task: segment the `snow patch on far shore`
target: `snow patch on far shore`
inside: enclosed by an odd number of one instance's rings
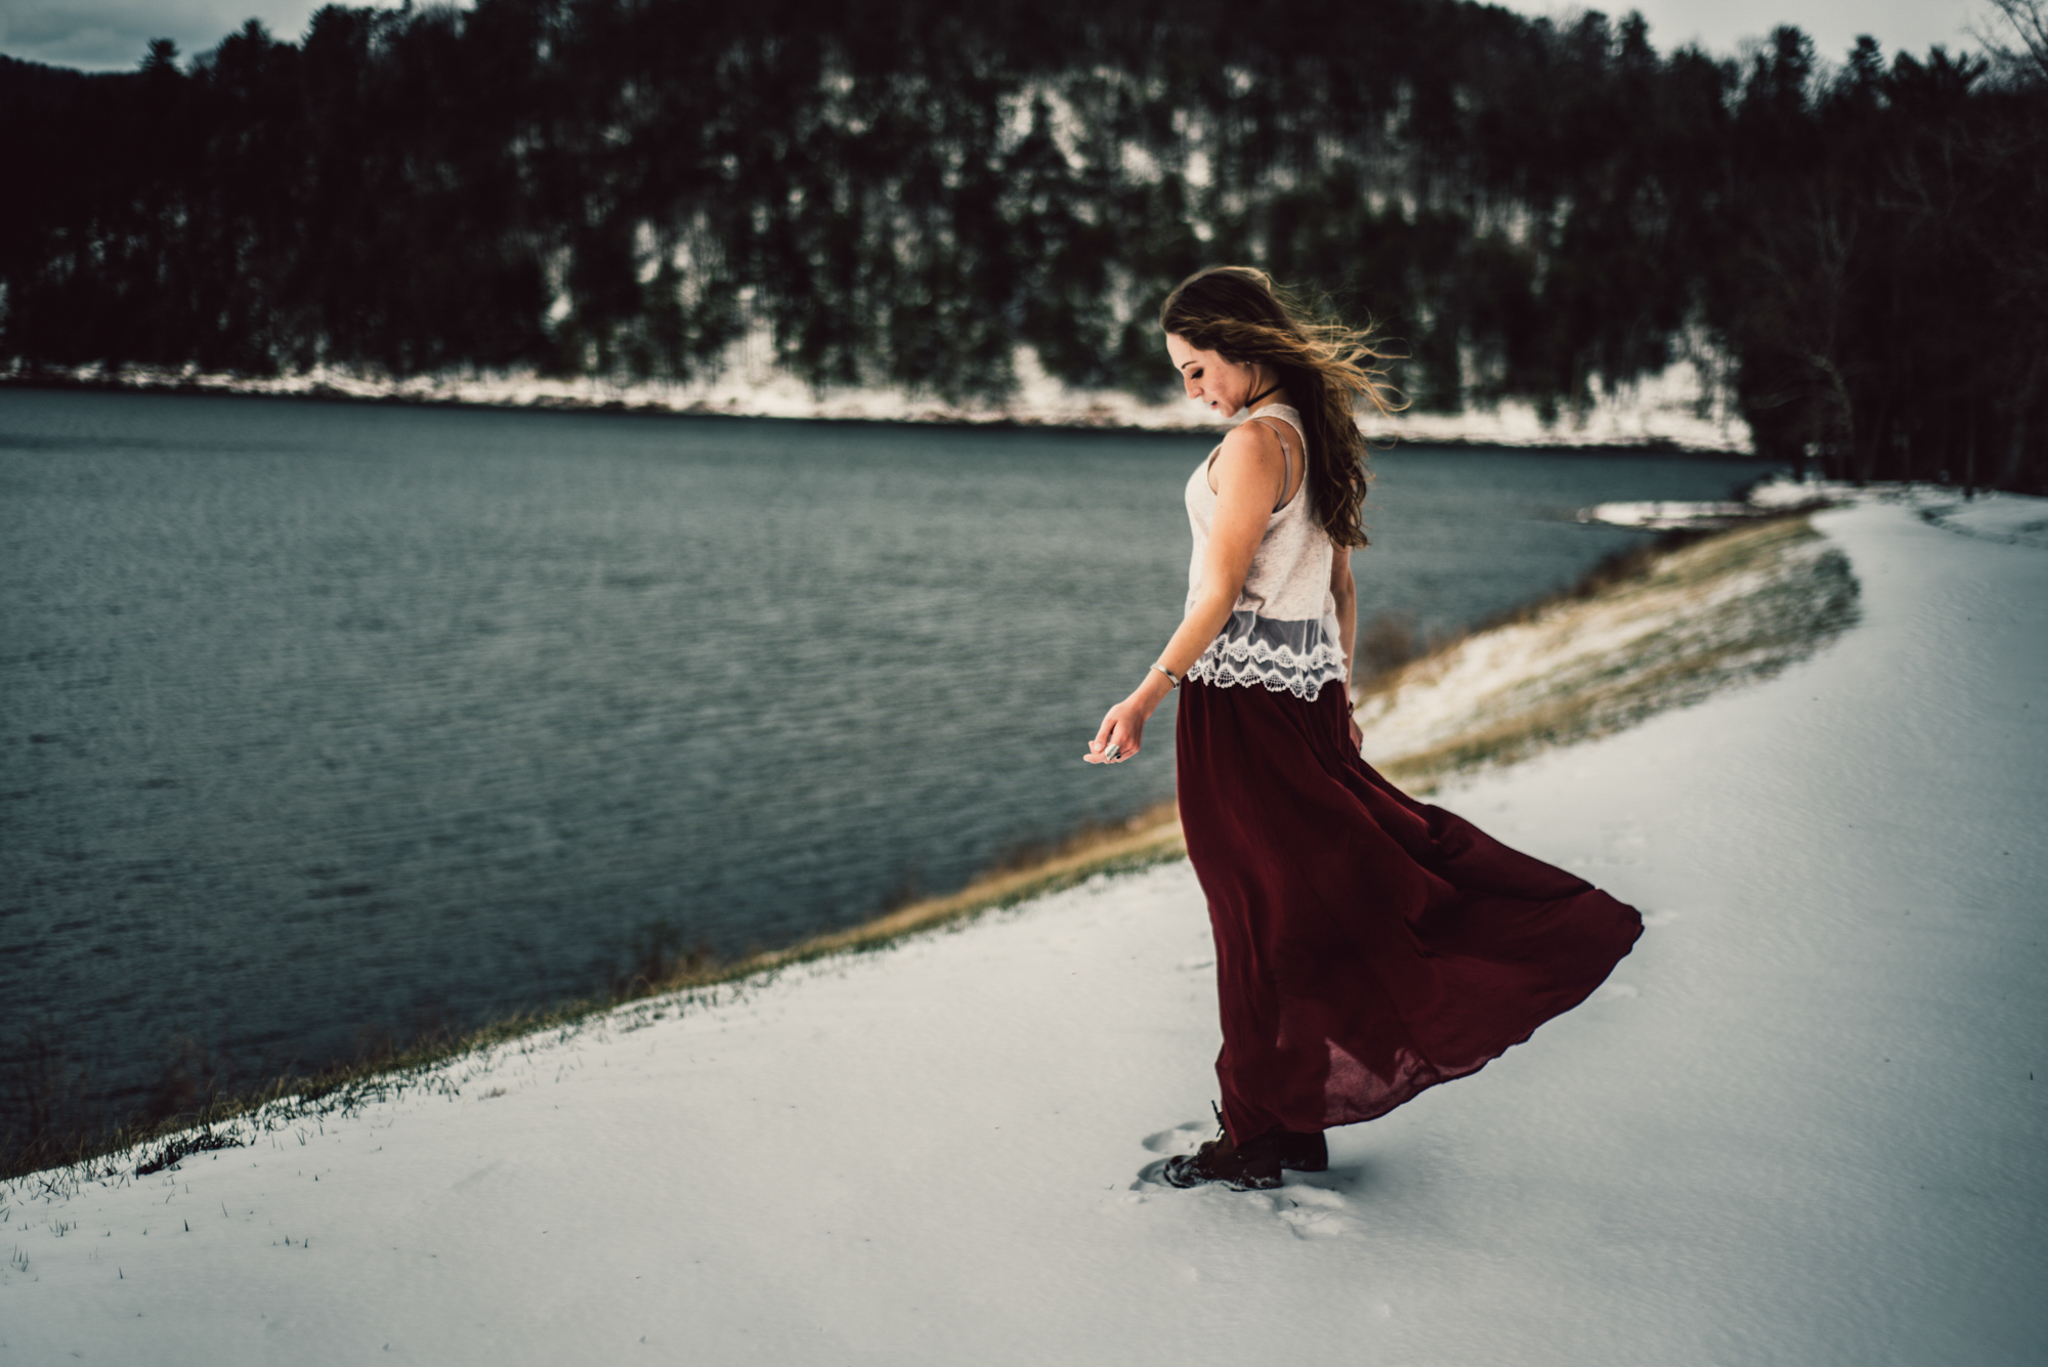
[[[1718,530],[1761,519],[1873,501],[1913,503],[1921,508],[1923,518],[1938,525],[1998,539],[2040,534],[2039,513],[2027,513],[2021,503],[2039,505],[2027,496],[1982,492],[1949,506],[1957,491],[1951,486],[1905,482],[1870,482],[1861,484],[1810,477],[1798,480],[1781,474],[1771,476],[1752,487],[1741,501],[1624,501],[1603,503],[1579,510],[1576,520],[1649,530]]]

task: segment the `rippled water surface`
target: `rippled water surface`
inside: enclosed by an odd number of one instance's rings
[[[1170,796],[1170,705],[1140,762],[1101,772],[1077,758],[1105,707],[1137,682],[1178,619],[1188,551],[1180,488],[1205,438],[418,409],[277,401],[0,391],[0,999],[8,1027],[57,1044],[100,1101],[135,1104],[185,1035],[242,1073],[347,1055],[370,1035],[476,1020],[601,989],[650,926],[729,954],[863,919],[906,890],[954,887],[1006,851]],[[1438,627],[1467,623],[1569,582],[1636,534],[1574,523],[1571,510],[1602,499],[1719,497],[1761,472],[1747,461],[1412,448],[1379,457],[1373,548],[1357,555],[1362,616],[1402,609]]]

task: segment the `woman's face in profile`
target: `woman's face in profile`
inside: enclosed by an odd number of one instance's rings
[[[1184,391],[1189,398],[1206,405],[1222,417],[1230,417],[1240,410],[1252,393],[1253,371],[1251,367],[1229,361],[1213,351],[1198,350],[1178,334],[1168,334],[1166,340],[1169,357],[1181,377]]]

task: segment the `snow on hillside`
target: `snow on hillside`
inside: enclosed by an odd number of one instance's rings
[[[1217,1036],[1203,900],[1185,863],[1104,879],[869,954],[826,959],[691,998],[645,1001],[562,1037],[536,1037],[446,1066],[435,1088],[270,1132],[143,1177],[27,1179],[1,1190],[0,1361],[476,1363],[1192,1364],[1285,1359],[1433,1364],[2014,1364],[2048,1359],[2048,992],[2041,905],[2048,878],[2048,555],[2022,532],[1959,535],[1905,502],[1870,503],[1815,518],[1860,584],[1859,620],[1819,653],[1751,686],[1463,782],[1441,799],[1508,841],[1584,873],[1645,910],[1650,931],[1595,997],[1489,1067],[1375,1122],[1333,1132],[1332,1170],[1266,1193],[1161,1190],[1136,1179],[1143,1165],[1205,1133]]]

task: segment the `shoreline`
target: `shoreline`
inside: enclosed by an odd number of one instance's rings
[[[156,1122],[130,1122],[91,1139],[79,1134],[29,1150],[34,1168],[9,1168],[0,1178],[104,1162],[111,1156],[177,1148],[180,1139],[279,1105],[298,1118],[348,1110],[368,1098],[406,1090],[414,1080],[465,1056],[547,1031],[576,1031],[614,1012],[665,997],[715,992],[830,958],[882,951],[924,932],[961,926],[983,915],[1105,875],[1129,873],[1185,857],[1175,806],[1169,801],[1107,826],[1085,827],[1022,864],[988,868],[955,891],[920,898],[860,923],[724,962],[678,951],[615,993],[562,1001],[453,1033],[393,1040],[386,1050],[211,1099],[197,1110]],[[1432,648],[1362,685],[1361,719],[1389,726],[1384,705],[1413,680],[1438,675],[1467,648],[1532,628],[1572,635],[1588,615],[1634,597],[1677,557],[1699,558],[1696,546],[1734,546],[1734,560],[1714,567],[1715,576],[1784,577],[1785,568],[1746,549],[1776,541],[1768,527],[1803,521],[1810,505],[1785,513],[1770,509],[1767,495],[1754,518],[1732,531],[1668,535],[1596,567],[1578,583]],[[1511,747],[1451,743],[1439,727],[1413,750],[1374,749],[1375,763],[1406,788],[1423,795],[1486,768],[1500,755],[1525,756],[1533,745],[1526,737]],[[1535,748],[1567,743],[1590,732],[1549,706]],[[1660,599],[1647,611],[1657,620],[1681,626],[1691,599]],[[1632,708],[1624,727],[1697,695]],[[1499,730],[1497,710],[1464,726],[1475,735]],[[1388,736],[1401,734],[1398,716]],[[1616,729],[1610,721],[1592,734]]]
[[[1087,883],[973,924],[705,991],[658,996],[313,1105],[300,1097],[129,1160],[0,1184],[12,1244],[0,1271],[0,1356],[218,1364],[273,1361],[285,1342],[306,1362],[550,1363],[597,1355],[699,1362],[1160,1362],[1266,1353],[1588,1367],[1644,1362],[2022,1360],[2047,1328],[2037,1292],[2048,1258],[2032,1231],[2048,1197],[2048,1123],[2037,1078],[2048,1003],[2027,988],[2048,965],[2034,910],[2048,863],[2031,821],[2047,799],[2048,499],[2001,497],[1973,505],[1919,489],[1819,513],[1793,559],[1838,557],[1862,589],[1857,623],[1773,678],[1479,775],[1446,802],[1505,844],[1581,876],[1643,910],[1648,932],[1595,994],[1463,1084],[1329,1136],[1329,1166],[1270,1191],[1167,1190],[1149,1175],[1212,1133],[1216,963],[1198,882],[1184,861]],[[1658,589],[1700,607],[1742,602],[1757,576],[1677,575]]]
[[[396,1060],[441,1056],[450,1040],[459,1041],[479,1031],[494,1032],[507,1023],[549,1019],[611,1005],[617,979],[640,969],[648,956],[656,956],[661,970],[650,976],[664,983],[681,980],[669,970],[685,957],[682,943],[666,943],[645,951],[623,934],[599,948],[606,956],[602,972],[569,984],[563,992],[536,992],[528,985],[491,1010],[449,1018],[436,1029],[428,1013],[393,1013],[357,1027],[354,1039],[341,1035],[330,1049],[297,1058],[242,1046],[228,1030],[216,1026],[190,1044],[169,1027],[144,1020],[127,1036],[66,1035],[46,1026],[43,1040],[77,1076],[58,1075],[48,1092],[75,1103],[56,1108],[67,1124],[60,1132],[69,1140],[74,1117],[80,1134],[131,1133],[139,1116],[153,1117],[144,1128],[156,1133],[155,1117],[171,1110],[183,1115],[214,1113],[221,1108],[205,1106],[213,1098],[230,1109],[246,1098],[275,1095],[281,1075],[287,1090],[303,1085],[323,1087],[338,1077],[349,1078],[389,1066]],[[797,933],[719,944],[720,964],[703,964],[707,972],[690,981],[721,981],[886,933],[871,926],[870,921],[923,919],[880,916],[889,903],[880,894],[828,929],[840,933],[823,946],[813,945],[810,928],[796,927]],[[1002,904],[1048,886],[1062,876],[1060,869],[1039,869],[1028,878],[1005,876],[999,888],[987,883],[980,861],[961,860],[960,874],[937,885],[948,895],[940,900],[953,909]],[[90,400],[60,399],[34,403],[24,397],[17,410],[73,414],[95,426],[94,412],[141,414],[145,429],[183,423],[176,405],[140,402],[135,410],[113,401],[96,409]],[[1092,446],[1082,438],[991,438],[979,448],[932,434],[923,440],[961,449],[1028,450],[1129,451],[1134,457],[1151,448],[1143,445],[1121,446],[1116,438]],[[702,434],[743,429],[629,428],[620,431],[658,442],[693,441],[691,430]],[[395,423],[408,429],[422,420],[439,429],[439,420],[392,417],[376,420],[374,414],[360,414],[376,430]],[[1680,465],[1617,453],[1611,459],[1630,467],[1682,469]],[[1049,831],[1046,842],[1070,853],[1076,831],[1062,824]],[[486,434],[495,429],[511,440],[526,426],[510,419],[503,426],[481,419]],[[1569,521],[1569,503],[1545,510],[1545,521]],[[753,429],[772,444],[778,430],[792,439],[800,433],[785,429]],[[1729,473],[1728,480],[1753,478],[1749,461]],[[610,968],[623,944],[626,967],[617,975]],[[330,410],[330,421],[349,425],[349,411]],[[225,407],[214,411],[222,418],[229,418],[247,411]],[[450,430],[468,430],[469,420],[450,419]],[[292,419],[293,409],[275,409],[278,420]],[[230,1009],[216,1018],[228,1021],[242,1020]],[[1410,462],[1423,462],[1427,451],[1408,454]],[[115,1095],[110,1077],[129,1090]],[[991,850],[989,861],[1002,859],[1004,850]],[[125,1059],[117,1075],[108,1061]],[[1179,434],[1148,432],[1159,439]],[[1126,817],[1128,808],[1107,814]],[[1588,465],[1609,463],[1596,457]]]
[[[1180,435],[1218,431],[1216,419],[1175,400],[1148,402],[1121,391],[1072,391],[1051,379],[1028,357],[1020,357],[1018,393],[1002,403],[954,403],[892,390],[848,389],[820,393],[770,368],[741,365],[739,378],[683,384],[653,381],[620,383],[588,377],[543,377],[536,372],[450,373],[395,379],[326,368],[269,378],[148,366],[27,369],[19,360],[0,368],[0,388],[79,392],[261,397],[458,409],[616,414],[661,417],[726,418],[1131,435]],[[1370,441],[1507,449],[1652,451],[1681,455],[1755,458],[1745,425],[1730,416],[1701,417],[1704,389],[1692,368],[1682,363],[1616,397],[1603,398],[1582,415],[1544,420],[1529,402],[1518,400],[1452,413],[1405,413],[1397,419],[1360,422]]]

